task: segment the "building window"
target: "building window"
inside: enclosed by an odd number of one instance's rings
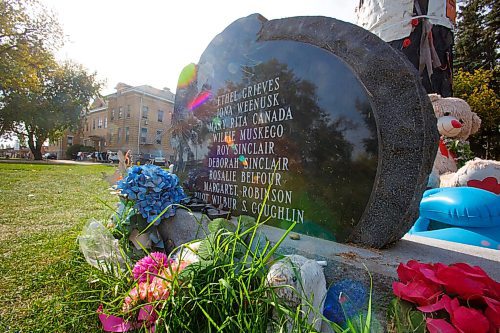
[[[158,110],[158,119],[157,117],[158,122],[163,122],[164,112],[163,110]]]
[[[129,141],[129,135],[130,135],[129,131],[129,127],[126,127],[125,130],[125,142],[128,143]]]
[[[96,129],[96,125],[95,118],[93,118],[93,122],[92,129],[95,130]]]
[[[144,119],[148,119],[149,107],[147,106],[143,106],[142,113],[142,118]]]
[[[156,133],[156,139],[155,137],[156,144],[159,144],[159,146],[162,142],[161,143],[162,139],[162,130],[157,130]]]
[[[107,140],[110,145],[112,144],[112,135],[110,131],[108,134],[108,140]]]
[[[127,105],[126,116],[128,118],[132,117],[131,116],[131,109],[130,105]]]
[[[121,128],[118,128],[117,131],[117,143],[120,143],[121,141]]]
[[[99,117],[98,120],[98,128],[102,128],[103,124],[103,120]]]
[[[148,132],[147,128],[141,128],[140,138],[140,142],[144,144],[147,142],[147,130]]]
[[[104,128],[107,128],[108,124],[107,117],[105,117],[104,120]]]
[[[86,130],[88,133],[89,129],[89,125],[87,120],[86,122]]]
[[[112,109],[111,111],[110,120],[113,121],[115,117],[115,109]]]
[[[122,119],[123,117],[123,107],[120,106],[118,110],[118,119]]]
[[[67,139],[67,143],[68,147],[73,145],[73,136],[68,136]]]

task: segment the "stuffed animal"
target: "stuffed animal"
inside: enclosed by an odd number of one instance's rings
[[[462,99],[450,97],[443,99],[440,95],[430,94],[429,97],[432,103],[435,114],[437,118],[437,124],[438,130],[441,136],[438,152],[434,162],[433,171],[434,175],[439,177],[444,174],[457,171],[456,156],[446,147],[445,142],[447,138],[466,141],[469,136],[475,133],[479,130],[481,124],[481,120],[476,113],[472,112],[470,106]]]
[[[448,174],[441,176],[441,182],[440,187],[457,187],[464,186],[480,188],[492,192],[496,194],[500,194],[500,161],[486,160],[476,158],[469,161],[455,173]]]
[[[267,283],[272,286],[276,287],[275,290],[278,296],[284,303],[293,308],[301,307],[301,310],[308,315],[308,322],[313,325],[317,331],[320,331],[322,322],[321,319],[326,292],[326,282],[322,267],[319,262],[304,257],[299,255],[290,255],[272,265],[267,275]],[[287,332],[291,332],[292,326],[289,322]],[[290,322],[294,322],[291,318]],[[312,309],[309,305],[312,305]]]
[[[429,178],[429,187],[435,188],[440,187],[451,187],[466,186],[484,189],[497,194],[500,194],[500,162],[491,160],[484,160],[477,158],[468,162],[457,171],[456,156],[448,149],[445,143],[445,139],[450,139],[463,141],[467,140],[469,136],[477,132],[481,124],[481,120],[476,113],[472,112],[470,106],[462,99],[449,97],[445,98],[435,94],[430,94],[429,97],[432,103],[437,120],[437,124],[438,130],[441,136],[438,152],[436,156],[432,172]]]

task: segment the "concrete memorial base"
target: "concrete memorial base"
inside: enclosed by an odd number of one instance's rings
[[[333,242],[305,235],[298,237],[286,237],[278,252],[282,254],[299,254],[312,259],[326,261],[327,265],[324,270],[328,287],[341,280],[348,279],[359,281],[365,284],[369,289],[370,281],[369,271],[373,280],[372,303],[374,307],[375,316],[379,321],[384,322],[388,304],[393,297],[392,288],[392,282],[397,280],[396,267],[402,262],[406,262],[412,259],[424,262],[440,262],[447,264],[462,262],[483,268],[494,280],[500,280],[500,271],[498,267],[500,260],[499,251],[490,249],[408,235],[389,248],[380,250]],[[191,213],[180,208],[176,215],[167,223],[163,223],[159,229],[163,238],[172,240],[176,246],[194,239],[203,237],[209,219],[199,213]],[[274,243],[280,239],[285,231],[281,229],[264,225],[262,229],[270,241]],[[237,218],[232,218],[232,222],[237,223]],[[202,221],[201,227],[198,221]]]

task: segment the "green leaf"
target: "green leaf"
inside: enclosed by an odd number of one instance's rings
[[[208,224],[208,229],[210,233],[215,233],[222,229],[233,232],[237,229],[236,228],[231,222],[226,219],[222,218],[218,218],[213,220]]]

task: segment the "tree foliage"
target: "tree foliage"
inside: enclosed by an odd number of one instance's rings
[[[51,52],[62,46],[63,41],[61,28],[54,14],[50,12],[36,0],[1,0],[0,5],[0,92],[4,95],[14,90],[28,89],[41,83],[37,74],[39,70],[51,65],[53,61]]]
[[[50,12],[36,0],[1,0],[0,5],[0,135],[4,135],[12,130],[13,123],[7,119],[3,111],[3,105],[11,94],[33,90],[39,90],[43,82],[39,72],[47,70],[55,65],[55,61],[52,52],[62,45],[62,31],[53,13]]]
[[[470,105],[472,110],[478,114],[482,121],[479,132],[470,138],[471,147],[478,156],[489,159],[500,159],[500,96],[497,90],[493,89],[494,71],[485,69],[477,69],[472,73],[459,69],[454,79],[454,90],[455,96],[464,99]]]
[[[47,138],[56,139],[67,129],[73,129],[78,126],[82,112],[98,94],[101,85],[96,79],[96,74],[89,74],[80,66],[71,62],[59,64],[55,61],[53,52],[63,45],[62,30],[54,14],[46,9],[38,0],[1,0],[0,5],[0,135],[7,133],[14,133],[23,141],[27,142],[36,160],[41,158],[41,146]]]
[[[57,64],[45,70],[37,71],[42,84],[35,89],[12,91],[4,100],[2,111],[4,122],[10,124],[9,128],[19,136],[26,139],[35,159],[41,159],[41,147],[46,139],[57,139],[65,130],[78,128],[80,118],[91,101],[98,96],[101,85],[96,78],[96,74],[90,74],[79,65],[68,62],[62,65]]]
[[[460,6],[459,17],[456,34],[455,43],[455,67],[471,72],[475,69],[482,68],[494,70],[499,64],[500,26],[500,2],[492,0],[467,0],[463,6]]]
[[[478,113],[482,120],[482,124],[478,133],[470,138],[471,148],[477,156],[489,159],[500,159],[500,135],[499,131],[500,117],[499,105],[500,67],[499,47],[500,43],[500,2],[492,0],[467,0],[460,8],[455,41],[455,59],[454,63],[455,69],[454,85],[453,89],[454,95],[467,101],[474,112]]]

